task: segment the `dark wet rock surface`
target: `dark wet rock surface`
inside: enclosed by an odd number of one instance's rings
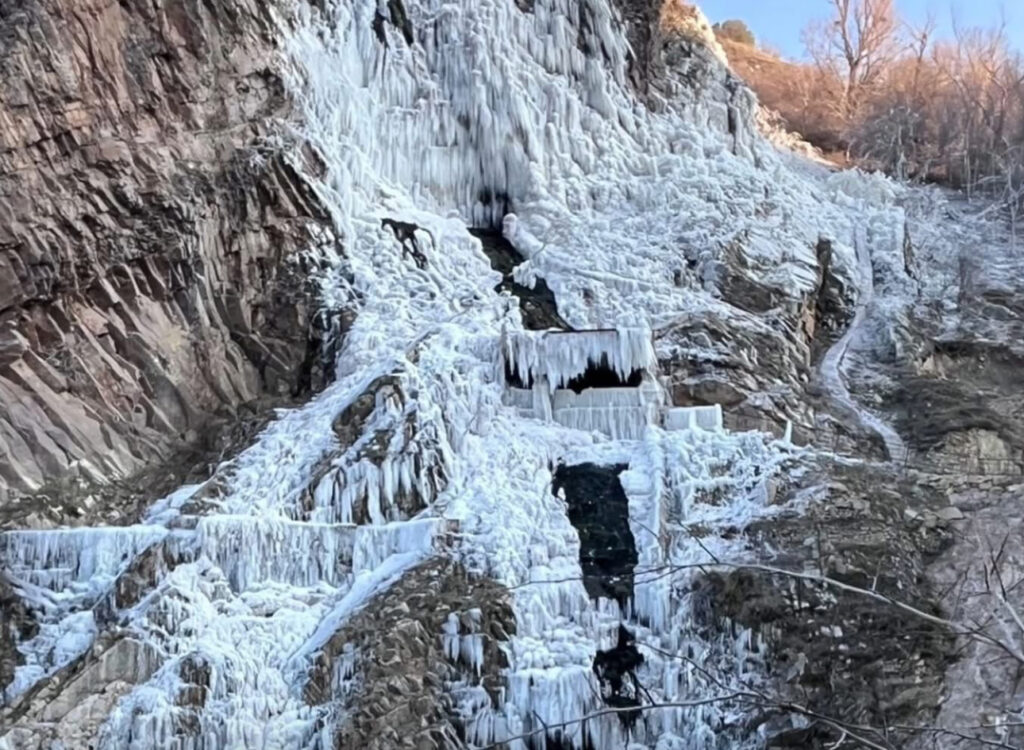
[[[37,624],[25,602],[14,590],[4,576],[0,573],[0,699],[2,699],[4,690],[12,681],[16,668],[24,663],[24,656],[16,649],[16,644],[32,637],[37,630]]]
[[[606,650],[599,650],[595,656],[592,668],[601,686],[603,700],[607,706],[617,709],[626,709],[637,706],[637,711],[620,711],[617,716],[626,727],[631,728],[641,716],[639,708],[642,703],[641,686],[636,673],[643,664],[644,658],[636,646],[635,637],[625,626],[620,624],[616,644],[613,648]]]
[[[745,626],[764,636],[769,646],[771,695],[802,705],[825,716],[872,727],[929,722],[942,702],[942,679],[955,654],[952,631],[873,597],[834,588],[817,582],[759,570],[742,569],[709,575],[700,582],[698,599],[706,599],[708,608],[697,608],[708,627],[719,627],[723,620]],[[948,506],[941,487],[912,477],[899,478],[882,466],[828,464],[824,493],[804,513],[792,512],[756,523],[746,531],[754,548],[775,550],[770,566],[818,575],[881,594],[942,618],[941,593],[932,587],[927,576],[927,564],[951,545],[954,530],[941,511]],[[819,721],[808,727],[787,727],[769,710],[762,719],[772,730],[771,747],[823,748],[839,738],[835,727]],[[786,488],[783,494],[800,491],[797,485]]]
[[[1024,448],[1024,425],[1005,411],[1000,411],[992,400],[965,383],[954,380],[923,376],[911,376],[900,380],[893,391],[886,399],[886,405],[896,414],[896,425],[908,443],[917,450],[926,451],[943,445],[951,435],[970,430],[981,430],[993,433],[1019,451]]]
[[[524,326],[529,330],[544,330],[552,328],[567,330],[573,330],[559,315],[554,294],[543,279],[538,279],[532,289],[516,282],[513,277],[514,268],[526,260],[497,230],[475,229],[471,233],[480,240],[493,269],[503,274],[503,281],[496,287],[496,291],[506,291],[518,298]]]
[[[622,605],[633,596],[633,577],[638,558],[635,541],[629,523],[629,504],[618,475],[627,469],[627,465],[599,466],[591,463],[572,466],[560,465],[555,472],[551,491],[556,495],[564,493],[570,521],[577,531],[580,539],[580,561],[586,588],[591,597],[604,597],[618,601]]]

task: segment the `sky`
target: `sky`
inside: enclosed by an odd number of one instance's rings
[[[717,22],[734,18],[743,19],[762,45],[780,51],[785,57],[796,59],[805,57],[800,32],[810,19],[829,17],[830,0],[696,0],[710,21]],[[1007,35],[1018,50],[1024,51],[1024,2],[1018,0],[894,0],[902,17],[911,23],[922,23],[932,12],[938,24],[938,35],[952,37],[954,12],[958,23],[964,26],[991,26],[1000,24],[1000,19],[1005,17]]]

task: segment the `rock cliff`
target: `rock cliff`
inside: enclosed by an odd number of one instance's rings
[[[289,5],[245,0],[21,0],[0,5],[0,689],[0,748],[76,747],[518,747],[756,750],[766,747],[834,747],[855,732],[890,750],[922,722],[977,723],[976,699],[946,675],[979,676],[992,644],[954,643],[961,603],[941,600],[962,579],[980,594],[989,569],[970,568],[971,546],[955,543],[966,524],[997,549],[1019,482],[951,480],[929,463],[970,450],[974,469],[994,459],[1018,472],[1023,420],[965,396],[979,380],[1019,413],[1019,353],[978,339],[1020,332],[1019,290],[962,279],[958,327],[944,306],[955,224],[913,204],[918,192],[873,175],[830,171],[773,148],[756,127],[756,101],[726,66],[701,13],[679,0],[347,0]],[[986,712],[1008,682],[1001,667],[984,672]],[[560,422],[549,407],[559,395],[581,418]],[[930,224],[935,235],[915,260],[911,239]],[[976,290],[987,304],[981,320],[967,310]]]
[[[161,0],[151,3],[121,3],[104,0],[16,0],[0,6],[0,502],[71,480],[100,484],[129,477],[193,444],[215,414],[232,415],[241,404],[308,391],[321,376],[309,277],[310,247],[334,242],[318,200],[296,166],[305,156],[288,148],[290,105],[281,80],[277,5],[256,0]]]

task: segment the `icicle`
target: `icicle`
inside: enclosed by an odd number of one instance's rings
[[[454,611],[448,615],[442,627],[443,633],[442,640],[445,653],[448,659],[453,662],[457,661],[460,651],[459,622],[458,616]]]
[[[131,526],[127,527],[103,527],[51,530],[12,531],[0,534],[0,558],[9,574],[16,579],[57,591],[62,591],[73,585],[109,582],[145,549],[163,540],[169,532],[162,526]]]
[[[583,391],[579,394],[569,390],[557,390],[553,395],[553,420],[567,427],[581,430],[602,432],[616,439],[640,439],[648,425],[656,422],[658,406],[656,402],[646,401],[644,390],[637,388],[596,388]]]
[[[355,542],[352,559],[352,567],[356,574],[377,568],[391,555],[412,553],[423,555],[433,551],[436,538],[448,529],[448,521],[440,518],[427,518],[406,522],[394,523],[378,526],[358,526],[355,531]]]
[[[652,373],[657,365],[649,330],[624,328],[619,330],[607,330],[564,332],[543,332],[523,331],[505,332],[503,350],[508,369],[523,381],[536,383],[542,378],[546,379],[549,390],[563,388],[570,380],[584,374],[589,367],[600,366],[603,361],[622,379],[627,379],[633,371]]]
[[[199,550],[223,571],[235,591],[243,591],[260,582],[275,581],[297,586],[338,585],[346,578],[349,564],[353,559],[353,546],[356,536],[355,528],[349,526],[303,523],[262,517],[216,515],[200,519],[197,529]]]
[[[711,431],[721,431],[723,426],[721,406],[716,404],[711,406],[683,407],[676,407],[668,410],[665,414],[665,429],[675,431],[682,430],[699,429]]]

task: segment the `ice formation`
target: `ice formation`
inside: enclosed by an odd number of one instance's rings
[[[308,664],[350,614],[430,554],[454,554],[468,569],[509,586],[516,622],[501,701],[468,689],[459,708],[469,742],[525,750],[563,722],[562,747],[734,750],[759,744],[742,729],[741,712],[727,701],[652,711],[628,733],[615,715],[581,720],[604,705],[591,666],[597,650],[612,647],[620,622],[629,622],[645,661],[638,677],[657,701],[714,695],[715,689],[677,653],[737,678],[754,679],[762,645],[748,633],[701,636],[685,566],[738,552],[714,532],[767,513],[765,483],[785,463],[788,448],[759,435],[722,432],[719,413],[671,411],[662,430],[660,393],[642,388],[570,391],[562,387],[602,359],[623,378],[638,369],[653,377],[658,363],[649,331],[683,314],[714,313],[741,326],[757,322],[717,299],[715,278],[673,284],[682,246],[712,255],[737,239],[770,282],[796,298],[817,285],[814,246],[821,232],[833,237],[837,266],[856,267],[853,228],[861,221],[893,222],[892,198],[859,176],[836,185],[777,154],[746,125],[729,135],[724,105],[690,95],[646,107],[627,82],[628,45],[612,0],[534,0],[528,13],[514,0],[405,0],[415,45],[386,24],[387,50],[373,31],[379,0],[300,4],[298,22],[281,28],[291,70],[290,91],[301,106],[299,132],[326,164],[325,176],[310,176],[344,240],[344,257],[321,257],[323,304],[356,307],[359,313],[341,345],[336,382],[302,408],[281,413],[250,448],[218,470],[216,480],[157,503],[144,526],[83,531],[25,532],[0,537],[14,582],[52,626],[44,643],[20,643],[29,664],[18,683],[21,692],[91,641],[94,598],[148,545],[165,544],[172,563],[151,591],[118,616],[127,632],[159,654],[160,667],[121,700],[102,728],[98,748],[329,748],[337,707],[307,704],[301,695]],[[581,583],[578,534],[550,485],[557,462],[630,466],[621,477],[639,557],[632,602],[592,601]],[[492,291],[499,280],[467,226],[499,226],[525,258],[516,280],[546,279],[575,334],[525,333],[517,305]],[[395,378],[404,397],[379,399],[356,445],[340,446],[331,423],[383,376]],[[413,222],[431,232],[423,268],[406,260],[398,243],[380,225],[383,217]],[[469,672],[481,669],[480,639],[449,622],[437,638]],[[199,708],[176,700],[197,662],[209,670],[208,696]],[[504,387],[504,362],[548,393]],[[339,660],[334,685],[349,681],[355,668],[350,652]],[[13,748],[17,739],[0,734],[2,750]]]
[[[666,430],[677,431],[698,428],[713,431],[721,430],[723,426],[722,407],[718,404],[710,406],[684,407],[676,407],[667,410],[664,417],[664,425]]]
[[[92,644],[97,632],[95,611],[109,595],[116,580],[144,550],[163,541],[169,532],[155,525],[122,528],[12,531],[0,534],[0,556],[6,574],[36,612],[40,631],[20,646],[26,661],[17,668],[13,682],[3,691],[4,703],[12,702],[30,688],[84,653]]]
[[[554,331],[545,332],[523,331],[509,332],[504,335],[504,360],[507,370],[516,375],[521,381],[541,384],[551,391],[562,389],[574,378],[584,375],[588,368],[604,364],[622,379],[627,379],[635,370],[651,374],[657,366],[650,329],[627,328],[622,330]]]
[[[503,335],[502,368],[514,381],[506,387],[505,403],[516,408],[521,416],[556,422],[571,429],[600,432],[615,439],[639,439],[648,425],[658,421],[664,396],[655,377],[657,364],[650,330],[645,328],[618,329],[563,332],[505,331]],[[591,387],[578,393],[566,387],[573,379],[585,377],[589,369],[602,367],[623,381],[622,387]],[[624,384],[635,373],[642,374],[639,386],[631,387]]]

